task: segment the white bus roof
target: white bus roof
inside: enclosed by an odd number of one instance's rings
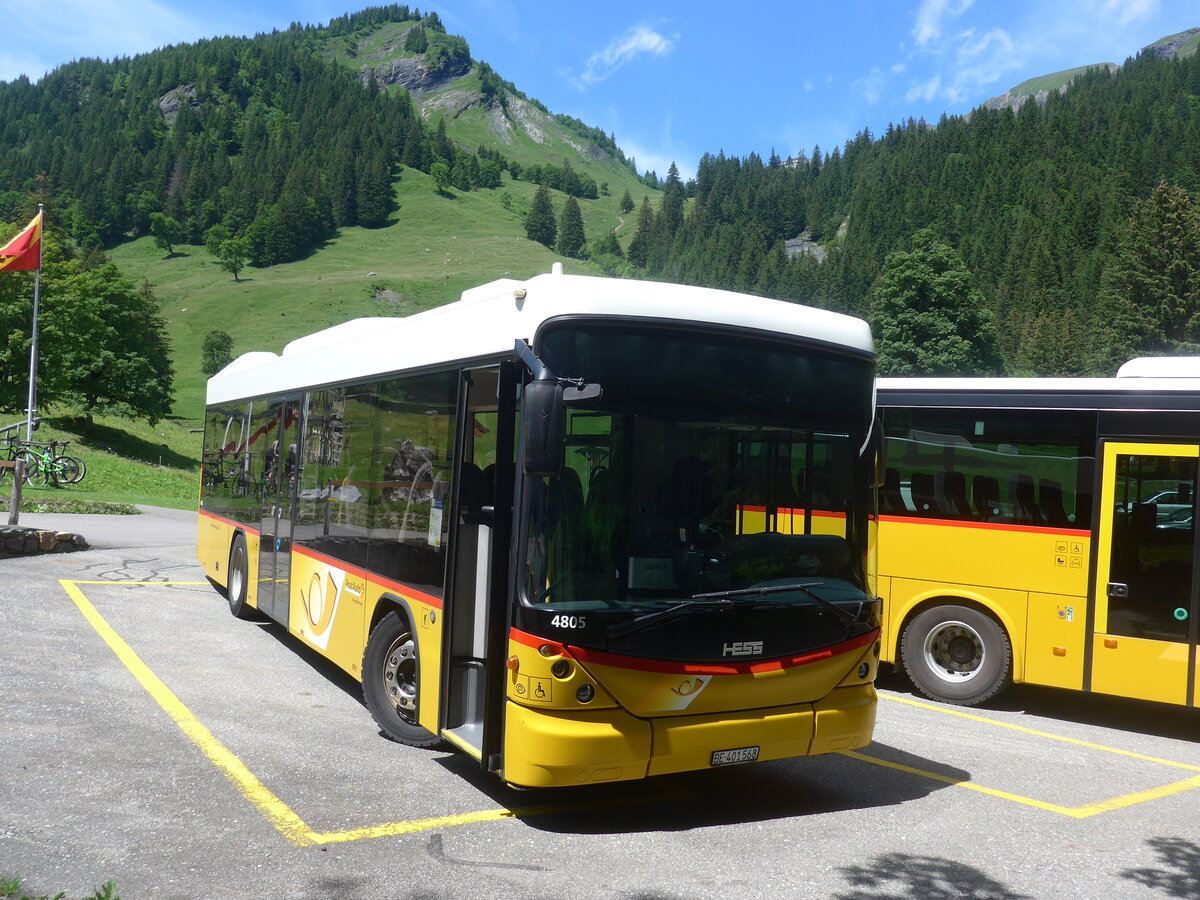
[[[461,300],[406,318],[359,318],[292,341],[279,355],[260,351],[240,356],[207,382],[208,405],[258,396],[275,395],[330,383],[351,383],[397,371],[445,363],[511,355],[515,339],[532,341],[542,322],[561,315],[630,317],[716,324],[798,336],[867,353],[874,352],[868,325],[861,319],[792,303],[707,288],[662,283],[563,274],[557,262],[553,272],[522,281],[504,278],[463,292]]]
[[[1117,378],[1013,377],[885,377],[876,379],[877,390],[881,392],[977,392],[981,394],[1024,393],[1044,394],[1067,393],[1200,393],[1200,377],[1124,377]]]
[[[1200,380],[1200,357],[1143,357],[1133,359],[1122,365],[1117,372],[1117,378],[1190,378]]]
[[[876,379],[877,405],[881,407],[901,407],[912,406],[966,409],[1030,409],[1158,411],[1200,412],[1200,378],[1170,377],[1072,378],[888,378]]]

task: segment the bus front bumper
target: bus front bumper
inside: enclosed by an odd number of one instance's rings
[[[503,778],[509,784],[525,787],[553,787],[640,779],[649,776],[712,768],[715,752],[757,747],[757,762],[860,748],[870,743],[874,726],[877,698],[873,684],[837,688],[819,702],[775,708],[695,716],[677,716],[642,719],[615,707],[588,712],[538,710],[507,702]]]

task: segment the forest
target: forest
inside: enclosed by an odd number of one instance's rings
[[[896,373],[1112,374],[1121,361],[1137,353],[1196,353],[1200,338],[1200,56],[1165,59],[1142,53],[1117,70],[1088,69],[1044,102],[891,125],[882,136],[863,131],[839,146],[791,157],[705,155],[686,184],[673,165],[664,179],[646,172],[640,205],[628,200],[631,222],[620,234],[577,234],[572,210],[571,255],[591,256],[600,271],[746,291],[864,316],[875,324],[883,372]],[[53,222],[86,254],[150,232],[168,241],[207,245],[236,276],[240,265],[267,266],[304,257],[344,225],[384,226],[392,214],[393,183],[409,168],[432,174],[441,189],[488,190],[519,177],[586,204],[607,188],[563,164],[522,166],[492,146],[468,146],[447,136],[445,121],[425,123],[406,90],[377,84],[370,68],[358,74],[328,57],[329,40],[392,23],[411,23],[405,52],[433,54],[458,66],[469,49],[461,38],[439,41],[445,30],[436,15],[391,5],[343,17],[322,28],[302,25],[252,38],[219,38],[109,62],[85,59],[59,68],[35,85],[23,79],[0,84],[0,221],[21,222],[43,201]],[[614,139],[567,116],[555,117],[591,147],[628,166]],[[503,104],[523,93],[478,62],[484,102]],[[789,251],[784,243],[804,235],[807,249]]]

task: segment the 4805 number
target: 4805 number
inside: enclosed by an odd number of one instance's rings
[[[567,629],[581,629],[586,627],[586,616],[564,615],[559,614],[554,616],[551,620],[552,627]]]

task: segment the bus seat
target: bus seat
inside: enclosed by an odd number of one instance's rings
[[[885,476],[883,485],[879,492],[879,514],[902,514],[907,511],[902,496],[899,470],[890,467],[885,469]]]
[[[462,466],[459,485],[459,512],[461,521],[465,524],[480,524],[477,520],[477,514],[482,507],[490,503],[490,496],[485,488],[484,478],[482,470],[475,463],[466,462]]]
[[[1052,527],[1067,527],[1070,523],[1063,502],[1063,493],[1061,484],[1057,481],[1049,479],[1041,479],[1039,483],[1039,507],[1045,524]]]
[[[936,517],[942,514],[935,496],[935,488],[933,475],[929,473],[914,472],[911,477],[911,492],[917,514]]]
[[[1157,523],[1157,503],[1134,503],[1131,509],[1129,520],[1131,534],[1138,539],[1144,539],[1154,534]]]
[[[1036,503],[1034,483],[1032,477],[1026,474],[1019,474],[1016,479],[1015,497],[1017,514],[1017,524],[1026,525],[1042,525],[1042,518]]]
[[[972,481],[972,499],[978,516],[984,521],[990,521],[1000,517],[1001,509],[999,499],[999,483],[997,479],[989,476],[976,475]]]
[[[946,512],[955,518],[968,519],[974,519],[973,512],[967,499],[965,475],[961,472],[955,471],[946,471],[941,473],[942,479],[942,494],[944,498]]]

